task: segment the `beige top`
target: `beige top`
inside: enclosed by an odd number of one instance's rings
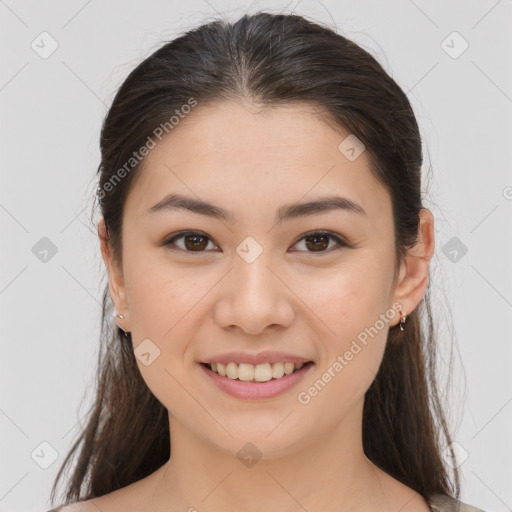
[[[435,494],[430,496],[430,498],[426,500],[432,512],[484,512],[483,510],[464,503],[452,497],[440,494]],[[48,511],[49,512],[58,512],[61,510],[62,506]]]
[[[452,497],[440,494],[432,494],[427,501],[432,511],[433,512],[484,512],[482,509],[466,504]]]

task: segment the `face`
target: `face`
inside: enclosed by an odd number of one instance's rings
[[[123,270],[112,267],[106,246],[101,247],[109,269],[112,298],[125,319],[118,323],[131,332],[135,352],[147,354],[136,362],[149,389],[170,412],[171,430],[173,422],[211,445],[235,453],[249,440],[268,458],[298,446],[319,441],[342,424],[351,429],[357,422],[364,395],[379,369],[389,328],[399,322],[397,300],[406,313],[414,309],[425,291],[427,266],[421,257],[422,266],[402,266],[397,287],[392,281],[395,262],[393,222],[390,195],[372,176],[366,151],[351,160],[338,148],[349,133],[328,126],[304,106],[286,106],[260,112],[244,103],[228,103],[199,107],[148,154],[126,200],[123,215]],[[211,375],[201,364],[228,352],[258,354],[265,351],[277,351],[312,362],[291,387],[274,396],[242,398],[222,390]],[[171,193],[206,202],[227,213],[224,218],[176,207],[151,209]],[[282,209],[293,204],[321,200],[329,195],[350,200],[356,206],[304,210]]]

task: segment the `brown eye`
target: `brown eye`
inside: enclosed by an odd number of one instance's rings
[[[169,247],[173,251],[196,252],[204,252],[204,251],[208,245],[208,241],[212,241],[209,237],[205,235],[200,232],[190,231],[192,232],[182,232],[166,241],[161,245],[168,246],[175,246],[178,248],[176,249]],[[183,239],[184,243],[182,247],[175,243],[176,241]]]
[[[185,242],[185,246],[187,249],[194,250],[204,250],[207,245],[207,241],[205,244],[206,237],[204,237],[200,235],[188,235],[184,237]]]
[[[328,248],[331,240],[334,240],[338,248],[343,246],[348,247],[348,244],[342,239],[336,235],[332,233],[324,231],[318,231],[307,234],[300,239],[298,243],[304,240],[306,249],[308,249],[307,252],[313,253],[317,253],[328,252],[326,249]]]
[[[329,236],[324,234],[316,234],[312,235],[305,236],[306,244],[306,248],[312,248],[313,252],[325,250],[329,245]],[[311,244],[308,243],[311,242]]]

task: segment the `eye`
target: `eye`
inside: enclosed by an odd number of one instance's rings
[[[311,251],[306,251],[314,253],[318,252],[327,252],[326,250],[330,244],[330,240],[334,240],[338,247],[337,248],[345,247],[349,247],[349,244],[345,242],[342,238],[328,231],[312,231],[314,232],[307,233],[302,237],[301,237],[297,243],[303,241],[304,239],[306,247],[314,249]]]
[[[179,233],[166,241],[163,242],[162,245],[167,246],[176,246],[175,241],[178,240],[183,239],[185,243],[185,248],[179,247],[176,249],[169,247],[170,250],[174,251],[197,252],[203,252],[203,251],[207,245],[204,240],[211,240],[207,235],[201,232],[197,231],[185,231]]]
[[[205,252],[209,240],[216,247],[209,236],[199,231],[183,231],[164,241],[161,245],[169,247],[169,250],[179,252],[194,252],[198,253]],[[304,240],[307,248],[313,250],[305,251],[312,253],[327,252],[325,249],[329,248],[330,240],[334,241],[338,248],[345,247],[351,247],[348,243],[340,237],[333,233],[321,230],[323,231],[314,231],[304,234],[294,245]],[[184,246],[175,243],[179,240],[184,240]],[[177,249],[169,246],[179,247]]]

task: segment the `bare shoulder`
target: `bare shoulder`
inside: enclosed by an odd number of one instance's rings
[[[100,511],[107,512],[112,509],[104,509],[103,506],[100,502],[100,498],[96,498],[92,499],[68,504],[50,510],[47,512],[98,512]]]
[[[124,488],[113,492],[100,497],[82,501],[70,503],[59,508],[53,509],[47,512],[117,512],[133,510],[137,510],[137,495],[132,492],[127,492],[126,488]]]
[[[50,510],[47,512],[90,512],[94,511],[97,512],[98,510],[97,506],[92,504],[92,500],[89,500],[81,502],[77,502],[65,505]]]
[[[156,472],[147,477],[124,487],[102,496],[82,501],[67,504],[48,511],[49,512],[128,512],[132,510],[140,512],[147,508],[158,474]]]
[[[126,506],[126,500],[124,494],[114,493],[97,498],[67,504],[56,508],[47,512],[117,512]]]

